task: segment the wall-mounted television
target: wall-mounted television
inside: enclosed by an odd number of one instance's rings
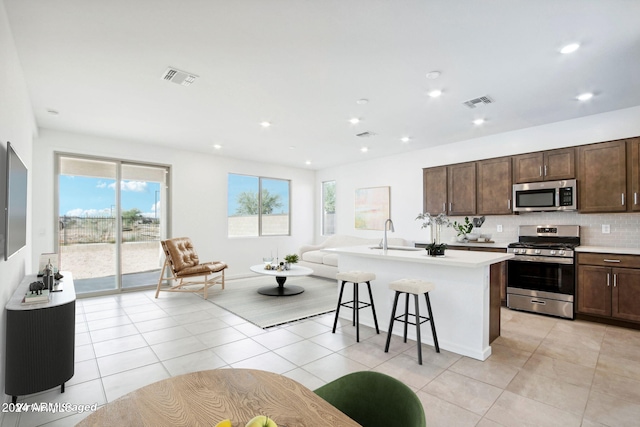
[[[4,256],[6,261],[13,255],[26,245],[27,215],[27,191],[28,187],[27,183],[28,173],[27,168],[19,156],[14,149],[10,142],[7,142],[6,169],[5,232],[5,239]]]

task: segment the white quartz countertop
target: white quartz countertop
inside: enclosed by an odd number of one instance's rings
[[[461,250],[456,250],[446,249],[444,257],[433,257],[428,255],[427,251],[423,249],[415,250],[400,250],[391,248],[385,252],[383,249],[372,249],[371,246],[353,246],[349,247],[327,248],[322,251],[355,256],[393,261],[407,262],[457,267],[474,268],[486,266],[504,261],[513,258],[513,254],[489,252],[480,252]],[[418,249],[416,248],[406,248],[409,249]]]
[[[640,255],[640,248],[625,248],[615,247],[593,246],[579,246],[575,248],[575,252],[600,253],[619,254]]]

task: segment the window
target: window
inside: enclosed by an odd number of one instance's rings
[[[229,174],[228,179],[228,237],[290,235],[290,181],[286,180],[234,174]]]
[[[331,235],[335,234],[335,181],[327,181],[322,183],[322,235]]]

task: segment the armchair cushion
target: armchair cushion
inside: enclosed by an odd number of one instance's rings
[[[177,238],[166,240],[164,242],[165,247],[169,254],[173,264],[173,268],[176,274],[187,268],[194,267],[199,265],[199,258],[193,246],[191,239],[187,237],[180,237],[182,238]]]

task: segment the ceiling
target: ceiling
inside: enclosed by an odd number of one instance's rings
[[[321,0],[170,0],[3,0],[39,127],[109,137],[218,155],[313,169],[322,168],[640,105],[640,0]],[[167,82],[161,78],[169,65],[199,76],[189,87]],[[487,94],[495,102],[470,109],[462,103]],[[574,54],[562,55],[558,49],[574,41],[582,45]],[[590,101],[580,102],[575,96],[588,91],[595,95]],[[440,71],[440,78],[430,79],[426,76],[429,71]],[[440,96],[432,99],[427,92],[441,90]],[[480,117],[487,121],[481,125],[471,123]],[[367,131],[376,136],[357,137]],[[260,126],[264,120],[272,124],[267,128]],[[353,125],[350,118],[362,119]]]

